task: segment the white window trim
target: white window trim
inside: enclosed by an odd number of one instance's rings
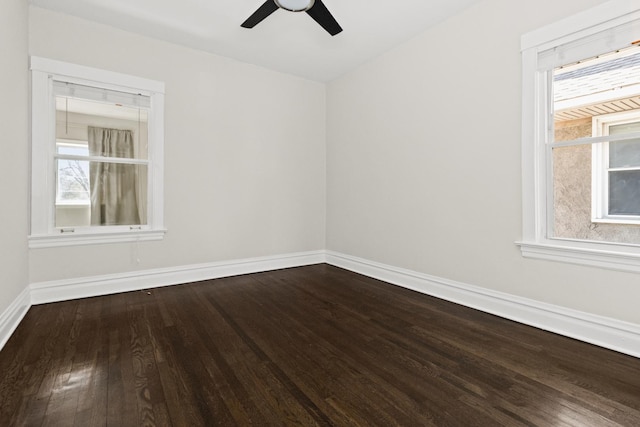
[[[592,168],[592,222],[622,224],[640,224],[640,215],[609,215],[609,141],[597,144],[593,144],[592,151],[593,155]],[[640,122],[640,111],[629,111],[609,114],[593,117],[592,122],[593,136],[609,136],[609,127],[621,124],[635,123]],[[636,170],[640,168],[636,167],[628,170]]]
[[[33,248],[155,240],[163,239],[165,233],[163,212],[164,138],[164,83],[134,76],[38,57],[31,57],[32,95],[31,215],[29,241],[29,247]],[[145,95],[151,98],[151,108],[149,114],[149,140],[153,141],[149,146],[149,163],[148,216],[146,225],[118,227],[54,227],[55,196],[54,154],[55,146],[55,111],[53,105],[52,79],[108,89]]]
[[[543,72],[538,71],[538,63],[539,53],[581,39],[635,20],[640,18],[640,9],[637,3],[626,0],[613,0],[573,16],[523,35],[521,40],[523,77],[522,82],[522,148],[523,222],[522,239],[516,242],[524,257],[606,268],[621,271],[640,272],[640,246],[621,244],[548,238],[547,234],[552,190],[552,184],[548,178],[549,152],[546,148],[546,142],[549,136],[549,123],[551,119],[547,114],[544,91],[548,90],[548,76]]]

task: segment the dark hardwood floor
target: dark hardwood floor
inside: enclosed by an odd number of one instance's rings
[[[205,426],[288,425],[311,426],[494,426],[640,426],[640,360],[406,290],[327,265],[312,266],[32,307],[0,355],[0,426]]]

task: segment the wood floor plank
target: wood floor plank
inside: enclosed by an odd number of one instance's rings
[[[225,402],[234,415],[235,420],[241,424],[265,422],[276,423],[284,414],[279,414],[281,405],[273,401],[275,394],[271,392],[274,387],[279,388],[280,384],[270,376],[269,366],[260,359],[260,354],[255,352],[242,334],[238,334],[234,324],[229,323],[226,316],[215,303],[207,300],[206,295],[198,299],[203,303],[203,308],[210,314],[213,321],[207,328],[207,345],[212,356],[226,377],[228,388],[222,389]],[[284,399],[291,398],[285,393]],[[270,382],[270,386],[265,385]]]
[[[387,390],[387,395],[379,396],[378,405],[382,402],[386,404],[385,412],[393,415],[394,420],[400,420],[402,425],[406,425],[410,420],[403,420],[403,414],[410,414],[414,422],[418,421],[422,423],[439,419],[443,397],[450,402],[457,398],[459,391],[434,377],[434,384],[423,383],[418,386],[414,383],[415,375],[412,369],[402,365],[380,346],[372,345],[371,337],[377,335],[378,331],[373,331],[370,324],[364,323],[357,317],[353,323],[344,316],[339,323],[334,321],[335,309],[330,315],[322,309],[322,305],[314,304],[310,299],[305,302],[306,312],[311,314],[313,319],[322,319],[323,314],[327,316],[322,322],[314,321],[316,336],[329,337],[339,345],[334,347],[337,352],[334,358],[348,358],[352,355],[367,354],[365,358],[359,357],[352,360],[352,365],[357,366],[360,371],[366,370],[366,377],[375,382],[374,390]],[[466,406],[457,408],[459,418],[464,419]],[[351,331],[365,329],[371,331],[366,335],[353,334]],[[483,423],[483,415],[474,413],[474,421]],[[294,317],[303,318],[304,314],[296,311]],[[310,307],[318,308],[318,312],[310,311]],[[295,295],[295,289],[286,290]],[[308,297],[315,298],[315,295],[307,294]],[[402,326],[409,326],[406,321]],[[421,421],[419,415],[425,416]],[[299,296],[304,300],[304,294]]]
[[[226,322],[252,351],[257,358],[267,369],[262,375],[262,380],[267,382],[266,386],[268,390],[276,389],[281,390],[280,399],[274,401],[272,396],[265,396],[274,410],[280,413],[282,419],[293,419],[300,420],[303,425],[331,425],[326,417],[309,398],[291,379],[273,359],[264,351],[264,347],[260,345],[252,334],[243,327],[219,304],[213,298],[208,301],[215,307]],[[244,316],[249,323],[244,323],[254,330],[265,319],[256,309],[244,312]],[[242,287],[249,287],[254,283],[245,283]],[[227,308],[234,305],[228,301]]]
[[[51,426],[306,426],[640,426],[640,360],[401,288],[331,266],[322,264],[32,307],[0,354],[0,425]]]
[[[291,306],[288,314],[277,317],[281,328],[294,321],[299,322],[298,329],[307,327],[313,339],[309,344],[313,347],[315,352],[320,354],[322,359],[331,361],[325,370],[342,365],[345,372],[357,377],[351,381],[362,381],[367,380],[363,386],[373,390],[377,396],[377,405],[369,404],[368,411],[374,413],[383,409],[379,416],[383,419],[389,414],[392,418],[385,421],[390,424],[398,420],[402,425],[403,410],[398,411],[396,407],[404,405],[406,411],[410,406],[414,419],[420,412],[421,408],[416,403],[427,397],[428,392],[424,390],[401,391],[394,387],[390,387],[389,381],[394,381],[406,373],[399,370],[391,372],[386,369],[379,353],[376,348],[371,346],[368,336],[359,337],[351,335],[349,331],[358,326],[344,317],[338,323],[334,319],[335,312],[329,314],[323,311],[323,307],[316,305],[317,301],[307,300],[306,310],[299,311],[299,307],[295,304]],[[365,351],[370,356],[365,359],[351,356],[356,348]],[[296,295],[295,289],[287,289],[292,295]],[[272,300],[270,306],[278,306],[277,302]],[[334,376],[341,378],[340,373],[336,372]],[[327,338],[331,334],[331,343]],[[301,293],[298,298],[305,298]]]

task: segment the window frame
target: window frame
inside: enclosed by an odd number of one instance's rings
[[[548,142],[553,140],[553,121],[550,97],[550,71],[541,70],[540,53],[554,51],[569,43],[587,39],[609,29],[613,29],[640,19],[640,7],[624,0],[612,0],[600,5],[523,35],[521,39],[522,67],[522,192],[522,238],[515,243],[520,247],[523,257],[597,267],[629,272],[640,272],[640,245],[556,238],[550,237],[548,233],[553,223],[553,182],[551,178],[552,158]]]
[[[30,232],[28,238],[30,248],[142,241],[163,239],[166,232],[164,225],[163,208],[164,132],[164,83],[144,78],[40,57],[32,56],[30,61],[32,92],[31,184]],[[53,80],[148,96],[151,103],[148,120],[149,150],[148,156],[147,225],[128,226],[55,227],[56,190],[56,172],[55,97],[53,91]]]

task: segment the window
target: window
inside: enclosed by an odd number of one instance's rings
[[[528,257],[640,272],[640,46],[640,8],[624,1],[615,0],[522,36],[523,80],[522,164],[523,168],[523,236],[519,244],[524,256]]]
[[[596,222],[640,224],[640,138],[600,143],[593,146],[594,169],[593,178],[593,188],[594,198],[592,220]],[[640,134],[640,107],[633,103],[634,109],[625,113],[617,113],[594,117],[593,122],[594,136]]]
[[[36,57],[32,57],[32,162],[30,247],[39,247],[162,239],[164,234],[162,196],[163,178],[163,83],[131,76]]]

